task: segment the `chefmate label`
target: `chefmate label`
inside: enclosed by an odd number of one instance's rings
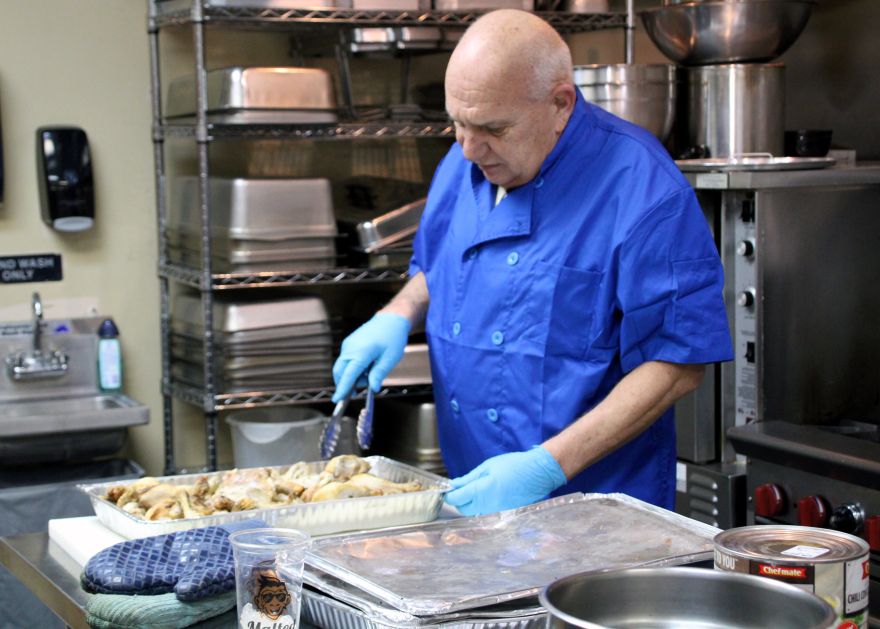
[[[0,257],[0,283],[9,284],[54,281],[62,281],[62,263],[60,254],[37,254],[32,255],[4,256]]]

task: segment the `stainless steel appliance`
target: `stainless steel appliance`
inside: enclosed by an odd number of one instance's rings
[[[737,154],[761,152],[779,156],[784,155],[785,109],[785,68],[783,64],[731,64],[712,66],[699,66],[679,69],[682,80],[678,101],[676,133],[676,152],[679,157],[703,157],[722,158]]]
[[[816,170],[686,173],[715,232],[725,269],[725,296],[735,349],[735,360],[717,367],[706,385],[714,395],[714,407],[702,387],[688,403],[698,411],[677,418],[677,425],[688,424],[699,435],[703,424],[713,426],[717,460],[705,466],[687,462],[689,473],[746,457],[747,523],[781,523],[828,527],[862,536],[880,552],[880,293],[880,254],[880,166]],[[872,581],[872,620],[880,619],[880,581]],[[678,494],[686,502],[691,494]],[[880,563],[872,572],[880,575]]]
[[[677,86],[676,67],[670,64],[611,64],[574,66],[574,81],[586,100],[623,119],[643,127],[652,133],[663,143],[668,139],[674,121]]]

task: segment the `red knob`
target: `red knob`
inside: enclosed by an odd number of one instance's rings
[[[755,488],[754,504],[755,506],[755,515],[763,517],[772,517],[781,514],[783,507],[783,495],[781,489],[775,484],[769,483]]]
[[[828,512],[824,502],[818,495],[812,495],[799,500],[797,504],[797,522],[799,526],[816,527],[824,527],[828,519]]]
[[[872,551],[880,551],[880,516],[874,516],[865,520],[864,537],[869,544]]]

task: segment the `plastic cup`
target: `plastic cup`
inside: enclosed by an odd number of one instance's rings
[[[302,579],[305,554],[310,544],[310,535],[296,530],[263,528],[244,530],[229,536],[234,556],[237,599],[237,610],[240,629],[298,629],[301,603]]]

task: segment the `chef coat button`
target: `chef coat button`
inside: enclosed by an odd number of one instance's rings
[[[512,266],[517,264],[519,257],[517,252],[513,252],[508,255],[507,260],[508,265]]]
[[[450,405],[450,406],[455,413],[459,412],[460,408],[459,404],[458,403],[455,399],[452,399]]]
[[[504,341],[504,337],[503,333],[499,331],[494,331],[491,337],[492,343],[497,346],[500,346]]]
[[[476,248],[470,250],[468,255],[469,259],[473,259],[477,256],[478,252]]]
[[[455,322],[453,326],[453,333],[456,337],[460,334],[461,330],[461,326],[459,322]]]
[[[495,422],[497,421],[499,416],[497,410],[493,408],[490,408],[487,412],[487,416],[490,421]]]
[[[543,186],[544,182],[543,178],[542,177],[538,177],[535,182],[535,188],[539,188]]]

